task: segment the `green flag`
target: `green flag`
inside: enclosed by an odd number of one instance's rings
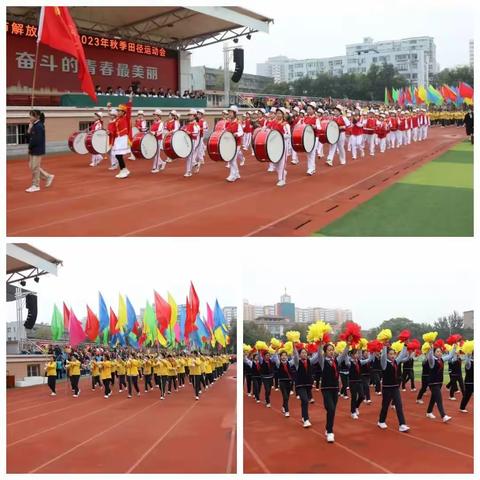
[[[108,345],[108,341],[109,329],[108,327],[103,330],[103,345]]]
[[[51,326],[52,340],[57,341],[62,338],[64,334],[64,330],[63,317],[55,303],[52,317]]]

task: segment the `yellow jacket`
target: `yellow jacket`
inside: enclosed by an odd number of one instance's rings
[[[126,371],[126,368],[125,361],[121,360],[117,360],[116,362],[117,368],[117,374],[120,375],[125,375]]]
[[[52,361],[47,363],[45,368],[47,376],[55,376],[55,378],[57,374],[56,365],[56,361]]]
[[[95,361],[91,361],[91,375],[94,376],[99,376],[100,374],[98,363],[94,360]]]
[[[77,360],[67,361],[67,367],[70,376],[80,375],[80,369],[81,365],[80,361],[76,359]]]
[[[178,358],[176,362],[177,368],[177,372],[180,373],[185,373],[185,367],[186,363],[184,358]]]
[[[176,376],[177,374],[176,365],[176,361],[174,360],[168,361],[170,360],[166,360],[166,361],[168,365],[168,376]]]
[[[152,373],[152,362],[150,359],[146,359],[143,363],[143,370],[144,374],[149,375]]]
[[[140,361],[136,359],[129,359],[126,363],[126,371],[128,376],[138,376],[139,372],[138,370],[140,366]]]
[[[202,361],[198,358],[189,358],[189,370],[191,375],[201,375],[201,367]]]
[[[107,361],[100,362],[99,366],[100,368],[101,374],[101,378],[102,380],[111,378],[112,376],[112,362],[107,360]]]

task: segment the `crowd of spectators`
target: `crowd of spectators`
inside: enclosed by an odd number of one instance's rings
[[[200,90],[194,91],[185,90],[182,95],[179,90],[174,90],[170,88],[164,89],[166,88],[161,87],[157,89],[153,88],[143,87],[137,84],[132,84],[125,89],[120,86],[113,88],[111,85],[104,89],[99,85],[95,85],[95,91],[97,95],[118,96],[128,96],[133,91],[134,96],[143,97],[168,98],[201,99],[205,99],[205,92]]]

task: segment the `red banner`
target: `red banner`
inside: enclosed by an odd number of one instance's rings
[[[141,87],[178,90],[178,57],[177,52],[147,45],[119,40],[103,39],[99,37],[90,37],[80,34],[81,40],[84,45],[88,66],[95,85],[100,85],[104,92],[108,86],[115,90],[119,86],[125,90],[133,82],[139,82]],[[35,63],[36,33],[35,26],[16,24],[15,30],[7,25],[7,87],[31,88]],[[42,89],[48,92],[80,92],[80,83],[78,79],[78,65],[76,59],[59,51],[40,45],[36,90]]]

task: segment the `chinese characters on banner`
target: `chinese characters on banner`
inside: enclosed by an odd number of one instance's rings
[[[93,37],[82,35],[81,39],[84,46],[88,67],[95,85],[100,85],[104,90],[111,85],[114,89],[119,86],[125,89],[133,82],[138,82],[141,87],[153,88],[178,89],[178,67],[177,52],[117,39],[114,44],[108,39]],[[35,53],[37,28],[32,25],[12,22],[7,25],[8,34],[7,39],[7,87],[17,86],[31,87],[33,71],[35,64]],[[40,49],[37,82],[38,88],[63,92],[78,92],[78,81],[76,77],[78,70],[77,59],[42,45]]]

